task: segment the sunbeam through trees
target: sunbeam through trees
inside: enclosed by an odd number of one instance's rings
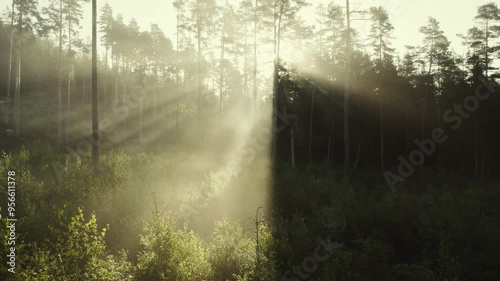
[[[0,238],[0,280],[11,281],[203,281],[333,280],[338,281],[500,281],[500,130],[500,7],[495,1],[406,1],[256,0],[8,0],[0,4]]]

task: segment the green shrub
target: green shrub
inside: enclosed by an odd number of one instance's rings
[[[41,246],[34,244],[30,245],[32,253],[27,259],[25,266],[20,274],[22,280],[30,281],[53,280],[92,281],[108,281],[131,280],[131,265],[126,259],[126,255],[122,254],[120,258],[115,258],[111,256],[106,256],[106,247],[104,241],[106,229],[98,230],[95,214],[86,221],[84,217],[83,211],[80,207],[77,214],[71,217],[68,223],[64,222],[63,215],[64,211],[59,212],[59,222],[62,226],[62,230],[52,228],[54,240],[44,242]]]
[[[255,252],[255,245],[250,238],[245,235],[243,229],[237,223],[225,218],[216,223],[213,235],[213,240],[209,248],[208,255],[208,260],[212,268],[213,274],[212,279],[215,281],[221,281],[232,280],[234,275],[243,275],[250,272],[253,268],[255,264],[255,256],[251,254]]]
[[[146,223],[144,230],[145,234],[141,238],[141,243],[145,249],[139,254],[136,275],[137,281],[165,281],[169,280],[184,281],[189,281],[206,280],[211,275],[209,262],[206,259],[206,251],[200,238],[191,231],[188,231],[185,227],[182,229],[177,229],[175,220],[168,216],[164,217],[156,215],[152,223]]]

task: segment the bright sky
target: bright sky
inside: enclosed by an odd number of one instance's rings
[[[405,45],[421,45],[422,38],[418,31],[419,27],[425,25],[428,17],[433,16],[441,23],[441,27],[445,34],[452,43],[452,48],[459,54],[464,54],[464,49],[461,45],[461,41],[455,34],[464,33],[475,24],[473,20],[477,10],[477,6],[496,0],[351,0],[351,9],[365,9],[371,6],[381,5],[389,12],[391,22],[395,28],[393,46],[403,54]],[[126,22],[133,16],[143,29],[149,29],[150,23],[158,23],[168,37],[175,40],[175,11],[172,5],[172,0],[143,0],[139,1],[123,0],[110,0],[104,1],[98,0],[99,11],[106,1],[113,7],[114,14],[121,13]],[[315,8],[311,5],[302,14],[306,21],[312,24],[315,20]],[[356,21],[352,24],[359,32],[367,34],[369,28],[369,21]],[[85,7],[85,17],[84,22],[90,22],[91,7],[88,3]],[[90,25],[85,24],[81,32],[85,37],[90,35]],[[330,2],[326,0],[308,0],[315,6],[321,2]],[[340,0],[335,0],[335,3],[344,6],[346,1]],[[39,0],[40,5],[46,5],[50,0]]]
[[[393,34],[393,47],[402,54],[405,50],[404,45],[420,45],[422,41],[422,37],[418,30],[419,27],[425,25],[429,16],[435,17],[440,22],[441,28],[451,42],[451,46],[458,54],[462,54],[464,49],[459,38],[455,34],[460,33],[465,34],[467,30],[475,24],[473,20],[476,14],[478,6],[497,0],[350,0],[351,10],[356,9],[360,10],[367,9],[372,6],[382,6],[389,12],[390,20],[395,28]],[[353,26],[362,34],[368,34],[369,31],[370,21],[354,21]],[[339,5],[345,6],[345,0],[338,0],[334,2]],[[313,0],[312,2],[320,3],[321,2],[326,3],[330,1],[320,0]],[[353,14],[352,18],[360,18]]]

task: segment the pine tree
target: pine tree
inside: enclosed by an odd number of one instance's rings
[[[64,5],[64,0],[52,0],[49,6],[44,8],[43,12],[48,18],[46,19],[47,25],[47,30],[52,31],[57,34],[58,42],[58,79],[57,102],[57,106],[58,110],[57,117],[58,130],[57,137],[57,145],[60,149],[62,142],[63,124],[62,126],[63,119],[62,96],[62,91],[63,57],[63,47],[64,39],[63,35]]]
[[[450,44],[444,33],[440,28],[439,23],[435,18],[429,17],[427,25],[419,28],[419,30],[424,36],[422,52],[427,55],[428,63],[428,71],[427,84],[422,108],[421,127],[421,139],[425,138],[424,137],[426,120],[426,111],[427,111],[429,95],[434,85],[434,79],[433,75],[435,72],[433,67],[437,66],[436,65],[436,61],[444,54],[448,51],[449,44]]]
[[[15,0],[13,0],[12,2],[11,13],[10,38],[9,59],[8,72],[7,91],[6,89],[7,94],[7,98],[6,103],[7,101],[6,112],[6,125],[10,125],[11,120],[10,111],[11,101],[10,103],[11,95],[12,73],[12,66],[14,47],[14,28],[15,6]]]
[[[99,136],[98,113],[98,106],[97,83],[97,0],[92,0],[92,141],[92,158],[93,162],[94,174],[98,175],[99,165]]]
[[[67,24],[68,52],[68,74],[67,89],[66,122],[66,143],[70,142],[69,141],[70,126],[71,106],[71,85],[74,75],[74,65],[72,64],[72,60],[74,57],[74,52],[72,49],[73,38],[78,36],[77,28],[78,28],[83,15],[82,12],[82,3],[88,3],[89,0],[65,0],[63,10],[65,15],[65,19]]]
[[[214,0],[192,0],[189,6],[191,14],[191,25],[188,27],[194,36],[196,44],[197,62],[196,84],[197,102],[197,114],[198,122],[200,126],[203,119],[201,110],[202,104],[203,79],[202,74],[203,65],[202,64],[204,48],[208,41],[209,36],[214,33],[214,18],[216,14],[216,4]]]
[[[345,54],[346,58],[345,86],[344,103],[344,179],[346,182],[350,182],[350,177],[351,171],[350,167],[351,163],[350,148],[349,120],[349,106],[350,84],[350,74],[351,53],[350,18],[350,13],[349,0],[346,0],[346,16],[347,28],[346,35],[347,33],[346,46],[346,50]]]
[[[272,14],[273,46],[274,65],[273,78],[273,112],[279,112],[286,113],[286,101],[280,106],[279,102],[280,98],[279,86],[280,82],[279,76],[280,54],[281,41],[285,33],[298,25],[298,19],[297,15],[301,9],[308,4],[302,0],[272,0],[269,7],[271,8]],[[274,134],[272,146],[272,158],[276,161],[276,154],[278,139],[278,134],[277,130],[274,130]],[[274,129],[280,126],[277,124],[273,124]],[[276,117],[272,122],[278,122]],[[293,133],[291,133],[292,138],[291,142],[293,142]]]
[[[389,77],[383,77],[388,64],[392,64],[392,53],[395,49],[390,48],[391,43],[390,42],[391,34],[394,28],[389,21],[389,16],[386,10],[381,7],[370,7],[371,20],[372,22],[369,36],[376,58],[375,64],[376,66],[376,71],[379,77],[378,81],[382,82]],[[384,168],[384,158],[385,154],[384,139],[384,99],[382,86],[380,82],[376,89],[379,98],[380,108],[380,115],[379,119],[380,127],[380,167],[383,172]]]
[[[17,34],[17,73],[14,98],[14,116],[16,137],[19,138],[20,128],[20,107],[21,85],[21,78],[22,70],[21,72],[22,51],[24,38],[24,34],[39,32],[37,24],[42,22],[40,15],[37,8],[38,4],[37,0],[16,0],[15,7],[17,10],[17,22],[16,26],[18,31]]]
[[[101,10],[101,14],[99,22],[100,26],[100,31],[103,35],[101,37],[101,41],[105,48],[105,53],[104,66],[105,64],[104,72],[105,70],[104,79],[104,107],[108,107],[108,70],[109,66],[108,59],[109,55],[109,50],[112,45],[112,40],[111,36],[112,28],[114,20],[113,15],[113,11],[111,7],[108,3],[106,3]]]
[[[484,37],[484,47],[483,51],[484,55],[485,71],[485,75],[488,80],[488,71],[493,69],[490,63],[492,59],[490,53],[496,50],[500,50],[500,45],[495,47],[491,47],[492,43],[491,41],[496,39],[500,36],[493,31],[500,31],[500,25],[496,25],[494,24],[500,22],[500,10],[495,2],[491,2],[484,5],[478,7],[477,15],[474,19],[481,21],[484,29],[483,33]]]

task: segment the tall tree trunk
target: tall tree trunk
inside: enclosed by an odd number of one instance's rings
[[[178,134],[179,130],[179,108],[180,90],[179,69],[180,65],[179,58],[179,22],[180,14],[178,10],[177,12],[177,19],[176,27],[177,31],[176,34],[176,131]],[[141,136],[142,134],[142,121],[141,123]]]
[[[71,105],[71,89],[72,71],[73,71],[71,63],[71,54],[72,50],[71,39],[71,30],[72,32],[71,20],[68,20],[68,73],[67,92],[67,96],[66,117],[66,127],[65,136],[66,144],[70,143],[69,142],[70,121]],[[68,14],[70,17],[69,12],[68,10]]]
[[[334,164],[334,143],[333,139],[334,133],[334,118],[332,118],[332,122],[331,126],[329,130],[328,144],[327,159],[327,163],[330,163],[331,160]]]
[[[243,74],[243,96],[246,97],[247,97],[248,93],[248,30],[246,26],[245,28],[245,34],[244,51]]]
[[[488,48],[489,42],[489,21],[490,20],[486,19],[486,25],[485,42],[485,74],[486,80],[488,79],[488,75],[489,63],[488,58],[489,60],[489,50],[488,52],[489,46]]]
[[[362,143],[361,142],[358,146],[357,152],[354,164],[354,168],[352,169],[357,170],[358,168],[359,161],[360,159],[360,155]]]
[[[7,85],[6,102],[6,125],[10,125],[11,121],[10,114],[11,99],[12,67],[13,56],[14,44],[14,27],[15,5],[15,0],[13,0],[12,3],[11,25],[10,41],[9,54],[8,77]]]
[[[83,72],[83,76],[82,93],[82,103],[85,104],[86,96],[86,73],[85,68],[84,66]]]
[[[126,93],[127,89],[128,73],[128,64],[127,59],[128,58],[124,57],[122,62],[123,66],[122,65],[123,73],[123,78],[122,83],[123,89],[122,102],[125,107],[126,105]],[[126,139],[126,125],[127,123],[125,119],[123,121],[123,138],[122,140],[123,144],[125,143]]]
[[[444,143],[442,144],[436,144],[436,163],[439,168],[442,162],[442,154],[441,150]],[[441,100],[439,100],[438,107],[438,126],[441,130],[442,128],[443,121],[442,118],[442,104]]]
[[[328,141],[327,158],[327,162],[329,165],[330,161],[331,147],[331,137],[332,131],[330,126],[328,137]]]
[[[295,167],[295,147],[294,136],[294,132],[292,128],[290,131],[291,148],[291,161],[292,167]]]
[[[280,86],[279,75],[280,49],[281,27],[281,22],[283,11],[283,4],[280,6],[279,13],[276,6],[274,8],[274,35],[273,39],[274,47],[274,66],[273,89],[273,110],[276,114],[279,110],[279,90]],[[273,130],[274,134],[272,145],[272,158],[275,164],[277,163],[277,146],[278,142],[279,134],[278,130]],[[279,122],[278,118],[273,118],[274,123],[273,128],[278,128],[277,123]],[[286,108],[286,101],[284,101],[283,110]],[[286,113],[285,111],[282,113]]]
[[[115,79],[114,100],[115,104],[118,103],[119,99],[119,89],[118,84],[119,86],[119,64],[120,58],[119,54],[115,54]]]
[[[481,154],[481,164],[480,177],[480,181],[483,182],[484,182],[485,176],[485,162],[486,154],[486,150],[484,147],[480,150],[482,150]]]
[[[346,67],[345,80],[344,103],[344,178],[347,183],[350,179],[350,161],[351,163],[350,154],[350,146],[349,123],[349,106],[350,84],[350,56],[351,52],[350,31],[350,19],[349,0],[346,0],[347,35],[346,46]]]
[[[309,165],[313,164],[312,163],[312,141],[313,123],[314,106],[315,96],[315,88],[313,87],[312,97],[311,104],[309,131],[309,147],[308,151],[309,157]]]
[[[382,91],[382,87],[379,87],[380,110],[380,164],[381,170],[382,172],[384,170],[385,156],[384,148],[385,150],[384,141],[385,143],[384,136],[384,103]],[[383,70],[382,51],[382,24],[380,20],[379,25],[379,62],[380,66],[379,71],[379,75],[381,75]],[[379,82],[383,81],[382,77],[380,77]]]
[[[105,49],[105,70],[104,89],[104,107],[107,108],[108,108],[108,52],[109,48],[108,44],[106,44]]]
[[[274,55],[273,84],[272,109],[275,114],[278,112],[278,66],[277,43],[277,28],[276,23],[277,15],[276,4],[275,2],[274,10],[273,41]],[[277,162],[277,146],[279,134],[278,135],[278,130],[274,129],[273,132],[273,137],[271,150],[272,152],[272,159],[276,165]],[[278,123],[279,121],[277,117],[272,119],[273,124],[272,128],[278,128]],[[254,66],[254,72],[255,70],[255,64]],[[256,56],[253,58],[256,59]],[[255,83],[254,86],[255,89]],[[256,8],[257,10],[257,5]]]
[[[258,0],[255,0],[254,21],[254,50],[254,58],[253,79],[253,112],[256,117],[257,107],[257,36],[258,12]]]
[[[425,139],[424,138],[426,122],[426,113],[427,109],[428,97],[430,91],[431,83],[427,83],[427,87],[426,87],[423,105],[422,111],[421,124],[421,140]],[[432,39],[431,44],[431,46],[429,60],[429,71],[428,69],[429,77],[430,82],[432,82],[432,72],[433,58],[434,42]],[[434,34],[432,34],[432,37],[434,37]]]
[[[428,88],[429,86],[426,87],[425,93],[422,110],[421,123],[421,134],[420,139],[422,140],[424,139],[426,122],[426,114],[428,95]]]
[[[380,95],[380,142],[380,160],[381,170],[383,171],[385,167],[384,166],[385,160],[384,162],[385,156],[385,150],[384,141],[385,143],[384,136],[384,104],[382,95]]]
[[[332,122],[329,135],[328,151],[327,162],[330,163],[330,158],[332,161],[334,165],[335,163],[335,154],[334,156],[335,148],[334,142],[335,130],[335,111],[333,111],[332,114]],[[334,28],[332,28],[332,48],[331,67],[331,71],[332,83],[334,83],[336,74],[335,73],[335,65],[336,61],[335,50],[336,42],[335,37],[336,39],[336,33]],[[335,105],[335,94],[331,94],[332,104]]]
[[[15,102],[15,122],[16,134],[16,138],[19,138],[20,124],[20,102],[21,82],[21,56],[22,58],[21,51],[21,46],[19,46],[18,63],[18,70],[16,83]]]
[[[224,85],[224,65],[223,67],[225,56],[225,34],[226,24],[225,19],[224,19],[221,38],[221,48],[220,67],[220,71],[219,75],[220,75],[219,81],[220,93],[220,113],[219,111],[220,117],[220,123],[222,122],[223,114],[223,105]]]
[[[14,111],[15,109],[15,123],[16,137],[19,138],[20,124],[20,105],[21,83],[21,68],[22,48],[23,30],[22,26],[23,22],[23,14],[21,6],[19,10],[18,43],[18,64],[16,86],[15,99],[14,97],[15,106]]]
[[[201,130],[201,120],[202,122],[201,113],[201,92],[202,88],[201,83],[202,85],[201,78],[201,28],[198,22],[197,29],[197,82],[196,80],[197,86],[197,113],[198,123]]]
[[[63,30],[62,26],[63,22],[63,1],[61,0],[59,2],[59,27],[58,25],[59,31],[59,36],[58,59],[58,68],[59,72],[58,83],[58,95],[57,93],[58,101],[58,127],[57,144],[58,148],[61,148],[62,142],[62,129],[63,123],[62,92],[62,51],[63,43],[62,34]]]
[[[139,106],[140,124],[140,145],[142,148],[143,142],[143,119],[142,102],[142,95],[139,100]]]
[[[474,133],[475,149],[474,147],[475,153],[475,157],[474,161],[475,173],[474,173],[476,178],[480,177],[479,176],[479,142],[478,125],[477,116],[475,116],[474,121]]]
[[[409,115],[410,116],[409,112],[410,108],[409,96],[407,93],[406,97],[405,108],[405,153],[409,153],[410,139],[409,135],[410,119]]]
[[[96,0],[92,0],[92,136],[93,140],[92,145],[92,150],[93,162],[94,174],[98,175],[99,163],[99,147],[98,116],[97,83],[97,5]]]
[[[277,114],[278,110],[278,82],[279,84],[278,77],[278,72],[277,59],[275,59],[274,63],[273,84],[273,99],[272,104],[274,114]],[[275,128],[279,128],[279,124],[280,120],[277,118],[272,118],[273,126],[272,124],[273,132],[272,146],[271,149],[272,155],[272,159],[276,164],[277,160],[277,149],[278,145],[279,131]]]

